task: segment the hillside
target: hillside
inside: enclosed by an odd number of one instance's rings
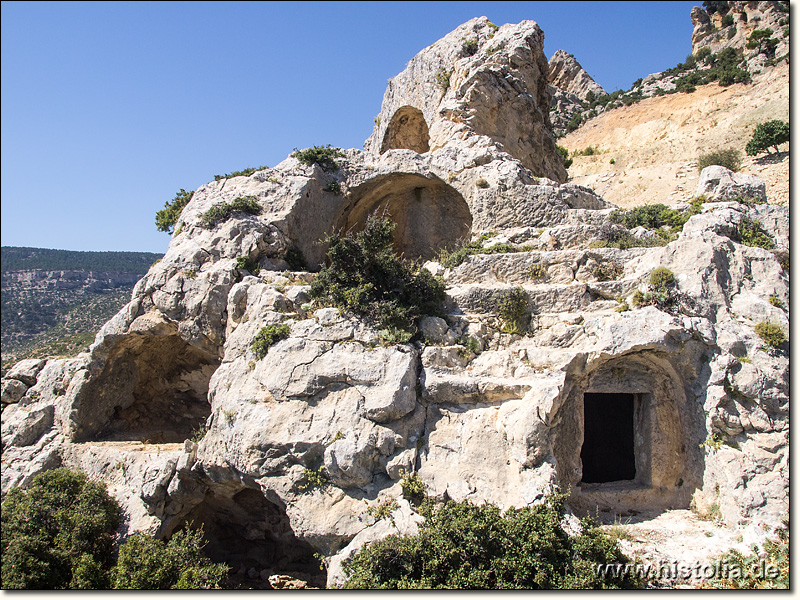
[[[70,355],[86,349],[93,339],[96,331],[128,301],[134,285],[161,255],[152,253],[124,252],[83,252],[34,248],[2,247],[2,363],[29,356]]]

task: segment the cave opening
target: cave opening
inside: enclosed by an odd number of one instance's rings
[[[306,581],[313,587],[324,587],[327,575],[324,569],[320,569],[320,562],[313,547],[295,536],[288,517],[284,509],[270,500],[258,489],[246,488],[235,491],[226,486],[207,492],[202,502],[192,509],[176,523],[173,532],[185,528],[202,529],[205,545],[204,552],[212,561],[226,563],[230,568],[230,576],[235,579],[264,579],[258,576],[265,570],[270,574],[290,575]]]
[[[392,117],[385,133],[380,152],[382,154],[391,149],[408,149],[421,154],[429,151],[429,145],[430,139],[428,126],[422,112],[417,108],[410,106],[403,106],[396,111]]]
[[[630,481],[636,479],[635,438],[634,428],[635,416],[635,395],[623,393],[584,393],[584,440],[580,455],[583,468],[582,483],[604,483],[620,481]]]
[[[472,215],[464,198],[457,190],[440,179],[414,174],[393,174],[375,178],[351,191],[350,201],[339,220],[337,229],[346,232],[362,232],[368,218],[373,215],[390,218],[396,225],[393,235],[393,245],[396,252],[412,260],[430,260],[435,258],[441,250],[456,240],[468,238],[472,227]]]

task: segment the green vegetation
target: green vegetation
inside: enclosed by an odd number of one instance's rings
[[[741,153],[736,149],[728,148],[700,155],[697,162],[698,168],[700,172],[705,168],[712,165],[717,165],[722,166],[734,172],[738,171],[741,167]]]
[[[676,280],[672,271],[666,268],[660,267],[652,271],[649,281],[648,290],[643,293],[637,290],[634,294],[632,300],[635,305],[640,307],[649,305],[654,306],[662,310],[668,310],[674,307],[680,298],[679,294],[675,288],[676,284]]]
[[[566,132],[569,133],[575,130],[582,124],[583,120],[583,116],[581,112],[576,112],[566,126]]]
[[[255,168],[249,167],[240,171],[236,171],[223,175],[215,175],[213,180],[217,181],[234,177],[243,176],[249,176],[256,172],[269,168],[266,164]]]
[[[758,125],[752,137],[746,145],[746,154],[753,156],[765,152],[769,153],[769,148],[774,147],[776,154],[778,151],[778,145],[789,141],[790,137],[790,129],[789,124],[781,120],[772,120]]]
[[[441,310],[440,304],[444,298],[444,284],[432,276],[429,271],[399,257],[394,251],[392,245],[392,235],[395,225],[388,219],[380,219],[370,216],[362,232],[345,236],[333,235],[326,240],[329,245],[327,256],[329,264],[320,271],[311,286],[310,296],[318,302],[327,303],[362,316],[382,329],[412,333],[416,332],[416,320],[423,315],[438,315]]]
[[[309,166],[315,163],[325,170],[335,171],[339,170],[339,166],[335,159],[346,156],[340,148],[331,147],[329,143],[327,146],[316,146],[301,150],[295,148],[291,156],[303,164]]]
[[[470,39],[462,38],[462,44],[461,51],[463,55],[467,56],[471,56],[477,53],[479,47],[477,39]]]
[[[340,183],[336,182],[331,182],[324,188],[326,192],[327,191],[336,195],[341,195],[342,191]]]
[[[166,232],[171,234],[174,230],[174,226],[178,219],[182,210],[189,202],[193,196],[194,191],[188,192],[181,188],[172,201],[166,202],[164,208],[156,213],[155,220],[156,226],[158,231]]]
[[[2,586],[6,589],[94,589],[109,587],[108,572],[112,564],[114,534],[120,519],[120,509],[114,500],[109,497],[103,486],[90,481],[85,475],[60,468],[37,475],[28,489],[15,488],[9,491],[2,503],[2,528],[0,532],[0,554],[2,562]]]
[[[734,24],[734,20],[732,15],[730,14],[726,14],[722,19],[721,24],[723,28],[726,28],[731,26]]]
[[[664,226],[668,226],[679,231],[692,215],[700,213],[699,206],[693,206],[687,211],[681,211],[670,208],[663,204],[654,204],[635,207],[628,210],[617,210],[611,213],[609,220],[613,223],[618,223],[629,229],[641,226],[651,230],[657,230]]]
[[[167,543],[147,535],[137,534],[130,537],[120,549],[118,561],[112,572],[113,585],[114,589],[147,589],[151,590],[184,589],[217,589],[229,568],[223,563],[214,563],[203,554],[202,530],[191,531],[184,530],[176,532]]]
[[[571,538],[562,528],[565,495],[552,495],[544,504],[509,510],[504,513],[491,504],[477,506],[467,502],[448,502],[437,509],[423,506],[426,519],[415,536],[393,535],[366,546],[344,566],[348,579],[345,585],[346,589],[588,589],[641,587],[641,581],[623,572],[618,576],[599,577],[592,568],[597,563],[629,563],[615,542],[587,518],[582,521],[582,533]]]
[[[573,164],[573,159],[569,157],[569,153],[568,149],[560,145],[556,145],[556,150],[562,155],[564,162],[564,166],[566,170]]]
[[[293,271],[302,271],[306,269],[305,259],[301,250],[295,247],[291,247],[286,250],[284,259]]]
[[[249,257],[245,256],[241,256],[236,259],[237,269],[248,271],[254,275],[259,275],[261,268],[257,261],[253,260]]]
[[[789,553],[789,522],[787,517],[780,526],[775,530],[773,539],[767,539],[761,548],[755,546],[752,553],[746,556],[735,550],[731,550],[722,556],[718,562],[726,566],[725,578],[717,578],[711,579],[702,586],[707,589],[789,589],[790,580],[789,575],[790,566]]]
[[[738,226],[738,236],[741,243],[748,246],[769,249],[773,248],[774,244],[773,240],[761,225],[760,221],[753,220],[744,216]]]
[[[785,307],[783,302],[779,297],[775,295],[771,295],[768,300],[771,305],[777,307],[777,308],[781,308]]]
[[[651,290],[664,292],[674,285],[676,282],[675,277],[672,271],[663,267],[659,267],[652,271],[649,281]]]
[[[106,252],[74,251],[38,248],[3,246],[0,250],[1,272],[6,273],[12,271],[39,269],[57,271],[63,270],[74,271],[99,271],[115,273],[126,273],[145,274],[155,260],[161,258],[162,254],[143,252]]]
[[[498,303],[498,313],[503,322],[501,328],[504,333],[515,334],[521,334],[527,329],[526,316],[528,300],[528,295],[522,288],[518,287],[501,294]]]
[[[321,488],[327,485],[329,481],[329,479],[322,465],[316,470],[304,468],[304,475],[305,481],[297,486],[302,491],[308,491],[317,488]]]
[[[617,263],[611,262],[601,263],[596,266],[593,271],[594,276],[596,277],[598,281],[609,281],[619,279],[623,273],[623,267]]]
[[[728,12],[729,8],[729,2],[726,0],[705,0],[703,3],[703,7],[708,14],[710,15],[716,12],[718,12],[723,15]]]
[[[488,248],[483,248],[483,243],[495,234],[487,233],[481,235],[475,242],[463,241],[455,248],[451,250],[443,249],[439,254],[437,260],[446,268],[453,268],[459,265],[469,256],[479,254],[488,254],[511,253],[518,252],[526,250],[526,246],[519,249],[510,244],[497,244]]]
[[[290,336],[290,327],[286,324],[279,325],[271,324],[262,328],[256,336],[251,346],[251,348],[259,361],[267,355],[269,347],[281,340]]]
[[[753,30],[749,37],[745,47],[748,49],[756,49],[758,53],[762,53],[768,56],[773,56],[779,41],[771,37],[774,32],[772,29],[766,28],[768,29],[757,29]]]
[[[587,146],[584,150],[577,150],[573,152],[573,156],[591,156],[596,154],[600,154],[599,150],[591,146]]]
[[[218,203],[201,215],[201,220],[204,227],[208,229],[213,229],[218,223],[227,220],[234,212],[242,212],[255,215],[260,214],[262,210],[255,197],[252,196],[236,197],[231,203],[226,202]]]
[[[445,93],[449,89],[452,72],[453,71],[449,71],[443,67],[440,67],[437,72],[435,77],[437,86]]]
[[[532,279],[541,279],[547,276],[547,271],[546,266],[538,262],[533,264],[528,268],[527,273],[528,277]]]
[[[392,513],[400,506],[395,498],[388,498],[375,505],[369,506],[367,509],[367,514],[372,517],[376,522],[387,518],[391,518]]]
[[[420,477],[415,473],[408,474],[403,470],[401,468],[400,473],[401,479],[400,483],[403,495],[403,497],[415,506],[419,506],[425,498],[425,486]]]
[[[755,331],[765,343],[774,348],[780,347],[787,339],[786,335],[780,326],[776,324],[767,322],[760,322],[755,327]]]

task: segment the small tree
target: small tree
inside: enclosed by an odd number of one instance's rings
[[[790,129],[789,124],[781,120],[772,120],[758,125],[751,139],[747,144],[746,149],[747,154],[753,156],[765,152],[770,153],[769,148],[774,147],[777,154],[779,145],[790,140]]]
[[[100,589],[108,587],[108,572],[112,564],[114,532],[119,523],[120,509],[101,484],[91,482],[84,474],[56,468],[36,476],[28,489],[15,488],[9,491],[2,505],[2,529],[0,535],[0,549],[2,564],[2,586],[6,589]]]
[[[155,221],[158,231],[166,232],[171,234],[183,208],[189,203],[195,191],[187,191],[181,188],[172,201],[165,203],[165,208],[157,212],[155,217]]]
[[[778,43],[775,39],[771,37],[773,33],[772,29],[766,28],[768,29],[757,29],[752,32],[748,39],[746,46],[747,49],[757,49],[758,53],[763,53],[769,55],[773,54]]]

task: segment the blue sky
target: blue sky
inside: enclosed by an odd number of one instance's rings
[[[1,176],[2,245],[85,250],[165,251],[170,237],[155,230],[154,215],[180,188],[193,189],[226,172],[282,161],[294,149],[323,144],[359,148],[370,134],[388,79],[401,71],[412,56],[470,18],[485,15],[499,25],[526,19],[537,21],[545,33],[545,53],[548,58],[559,48],[570,52],[605,90],[628,89],[634,80],[681,63],[691,51],[691,8],[701,2],[40,2],[3,2],[1,6]]]

